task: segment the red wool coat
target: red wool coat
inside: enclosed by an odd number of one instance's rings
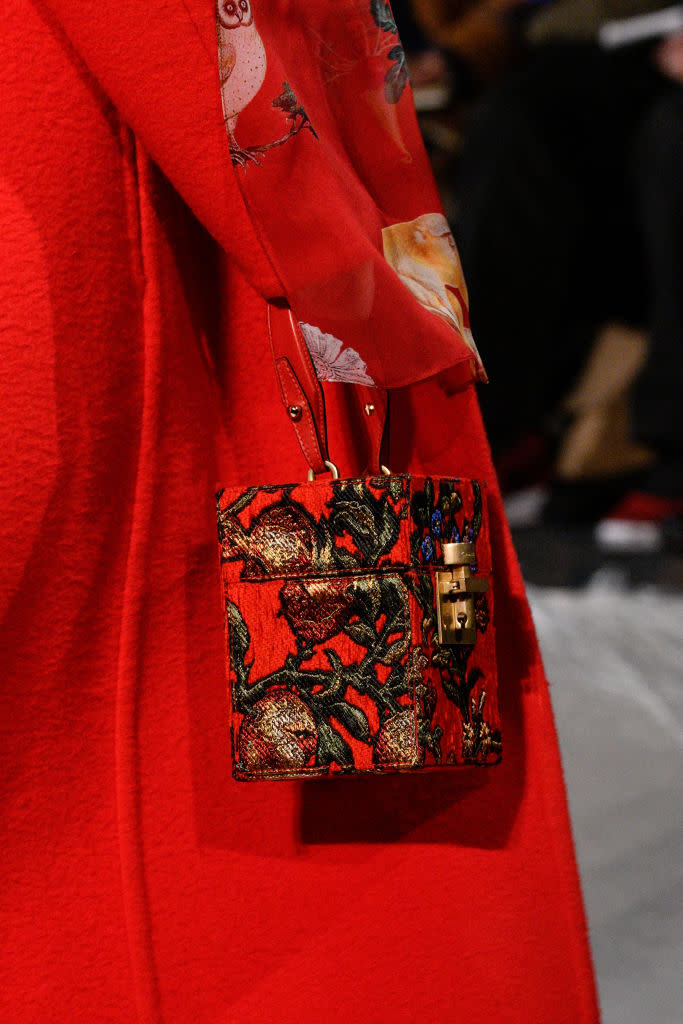
[[[0,37],[0,89],[3,111],[0,157],[0,465],[2,472],[0,591],[2,862],[0,1020],[23,1023],[217,1024],[479,1021],[584,1024],[597,1020],[594,986],[550,703],[519,572],[508,534],[472,389],[448,395],[435,378],[396,391],[392,410],[392,469],[479,477],[489,481],[504,761],[496,767],[322,782],[238,784],[230,776],[222,614],[213,494],[214,485],[299,479],[307,469],[279,401],[267,340],[264,294],[278,290],[236,188],[219,107],[212,5],[174,0],[152,7],[13,0]],[[331,450],[347,476],[360,470],[360,437],[344,385],[329,385]]]

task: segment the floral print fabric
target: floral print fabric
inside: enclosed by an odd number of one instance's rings
[[[281,0],[220,0],[216,8],[220,87],[228,145],[237,180],[261,242],[281,282],[282,292],[299,320],[315,333],[314,348],[323,340],[326,350],[322,363],[332,374],[322,379],[373,382],[381,387],[402,386],[445,369],[459,368],[462,384],[485,376],[469,330],[466,289],[417,126],[405,60],[389,4],[382,0],[308,0],[301,5]],[[395,258],[421,218],[421,230],[434,244],[421,250],[418,277],[405,270],[406,253]],[[330,360],[330,337],[340,348]]]

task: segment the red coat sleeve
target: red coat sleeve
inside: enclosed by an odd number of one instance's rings
[[[109,98],[180,195],[224,250],[235,260],[257,291],[266,298],[282,295],[284,291],[256,235],[236,181],[228,150],[220,99],[213,4],[194,0],[170,0],[152,5],[135,0],[104,6],[91,0],[49,0],[59,25]]]

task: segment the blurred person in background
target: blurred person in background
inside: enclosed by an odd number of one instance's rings
[[[424,35],[448,54],[459,96],[475,97],[458,162],[456,234],[468,278],[474,332],[491,380],[480,394],[489,435],[505,487],[523,479],[537,451],[548,452],[559,429],[565,430],[548,515],[563,520],[596,521],[611,509],[614,516],[658,521],[681,513],[683,494],[681,396],[683,233],[681,191],[683,152],[683,35],[606,50],[596,40],[604,22],[663,8],[652,0],[484,0],[413,0],[413,14]],[[639,373],[634,394],[629,398],[629,385]]]

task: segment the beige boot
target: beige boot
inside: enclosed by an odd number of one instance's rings
[[[630,394],[632,387],[646,360],[648,347],[647,336],[642,332],[621,324],[607,324],[598,334],[579,381],[563,403],[563,409],[573,415],[573,419],[561,442],[555,465],[555,475],[558,480],[575,482],[629,473],[646,466],[654,457],[649,449],[633,440],[630,421]]]

